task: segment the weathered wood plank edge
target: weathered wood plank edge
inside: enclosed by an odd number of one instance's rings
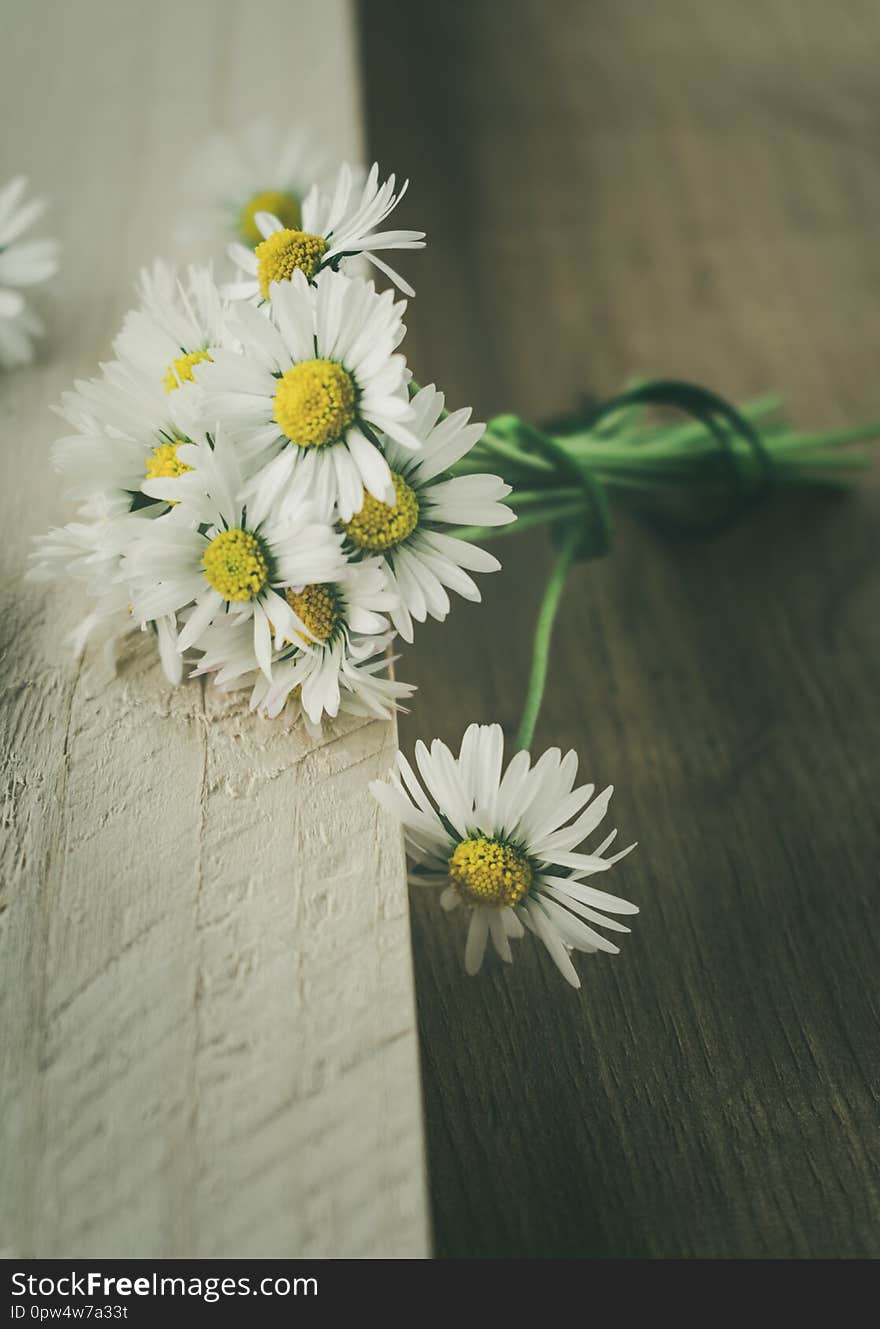
[[[90,0],[62,21],[66,59],[51,94],[76,111],[59,143],[40,122],[21,151],[40,184],[50,179],[60,203],[54,218],[69,257],[55,293],[60,322],[44,362],[1,383],[5,416],[2,514],[7,532],[2,583],[4,831],[0,855],[0,1249],[5,1257],[422,1257],[428,1253],[421,1105],[402,839],[367,794],[368,780],[387,771],[397,741],[394,724],[350,723],[315,745],[287,720],[275,725],[249,716],[245,704],[194,683],[172,693],[144,636],[126,638],[113,661],[97,647],[74,665],[61,642],[85,606],[62,587],[35,590],[21,580],[30,537],[62,513],[49,465],[21,467],[22,454],[45,458],[56,428],[45,407],[105,349],[136,267],[152,251],[155,220],[130,206],[172,163],[180,105],[153,105],[150,81],[160,68],[168,85],[228,122],[263,109],[285,114],[291,53],[259,44],[242,8],[204,6],[199,34],[136,19],[104,0]],[[305,101],[331,84],[342,91],[329,120],[330,147],[353,156],[361,143],[351,7],[341,0],[321,9],[319,34],[305,4],[284,19],[311,38],[297,84]],[[15,67],[33,74],[46,59],[34,10],[16,17],[4,69],[7,98],[15,98]],[[103,252],[84,244],[94,197],[106,198],[109,221]],[[100,135],[112,133],[139,151],[102,159]],[[115,70],[98,64],[97,28],[114,50]],[[74,162],[63,142],[94,140],[95,152]],[[85,70],[93,77],[91,99],[72,96]],[[119,78],[129,79],[126,99],[115,101]]]

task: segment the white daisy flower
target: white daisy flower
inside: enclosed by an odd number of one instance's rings
[[[21,289],[43,282],[57,272],[59,247],[56,241],[47,239],[25,240],[21,237],[45,210],[45,199],[24,200],[27,180],[19,175],[0,190],[0,367],[9,368],[30,362],[33,357],[33,340],[44,332],[41,321],[26,303]]]
[[[98,500],[103,514],[120,515],[130,511],[155,517],[167,511],[167,503],[148,497],[143,487],[148,480],[180,475],[189,468],[178,458],[178,448],[189,440],[185,418],[179,393],[166,394],[131,365],[116,360],[101,366],[101,376],[76,382],[73,390],[64,393],[57,411],[76,431],[58,440],[53,447],[54,467],[68,479],[70,496],[89,506]]]
[[[317,727],[325,715],[333,719],[341,709],[343,691],[359,699],[369,713],[386,716],[390,713],[382,695],[394,695],[395,685],[384,687],[371,668],[360,668],[385,652],[392,636],[386,614],[395,602],[379,559],[349,565],[336,581],[308,585],[288,596],[291,607],[309,631],[289,638],[290,650],[272,666],[271,685],[259,701],[260,710],[272,717],[280,713],[291,693],[297,691],[305,715]],[[406,685],[398,685],[406,696],[412,690]]]
[[[339,703],[335,713],[320,709],[316,703],[309,709],[302,692],[297,692],[304,727],[313,739],[321,738],[326,720],[346,715],[372,719],[390,719],[394,713],[403,709],[401,702],[410,697],[416,686],[388,676],[389,667],[397,657],[388,657],[382,647],[375,657],[356,660],[345,657],[341,659],[338,675]],[[252,708],[269,717],[277,716],[288,702],[292,690],[303,688],[303,682],[292,682],[293,672],[287,676],[283,690],[274,679],[271,684],[262,677],[256,682],[251,701]],[[316,669],[312,674],[315,698],[320,695],[318,673]],[[305,662],[301,662],[301,677],[305,675]]]
[[[287,706],[296,705],[307,732],[316,739],[322,735],[322,720],[314,721],[303,708],[298,684],[289,682],[290,667],[296,663],[296,655],[288,646],[273,655],[271,681],[255,667],[251,634],[246,625],[229,619],[216,621],[206,632],[199,645],[203,653],[194,674],[211,676],[216,686],[225,692],[251,688],[250,708],[273,719]],[[389,718],[414,691],[414,686],[387,676],[389,665],[394,661],[385,654],[388,637],[372,637],[375,655],[371,658],[340,656],[338,677],[340,696],[338,714],[369,718]]]
[[[211,350],[227,341],[223,314],[225,307],[208,269],[190,269],[181,282],[173,269],[158,261],[141,279],[142,307],[129,313],[114,344],[119,358],[102,366],[100,377],[75,383],[74,390],[64,394],[58,411],[76,430],[56,443],[53,454],[56,467],[70,478],[72,496],[87,504],[99,495],[104,510],[118,513],[147,507],[149,516],[162,515],[168,505],[148,499],[143,488],[145,481],[176,476],[188,469],[178,458],[178,447],[188,442],[193,423],[198,421],[199,394],[192,379],[192,365],[210,358]]]
[[[243,351],[219,350],[210,362],[196,367],[196,379],[204,389],[205,419],[223,419],[238,436],[242,456],[251,469],[261,468],[249,488],[264,507],[270,496],[282,496],[293,480],[309,483],[321,508],[337,501],[343,521],[348,520],[362,506],[364,489],[383,502],[394,502],[394,485],[378,437],[384,433],[404,449],[419,449],[420,441],[409,426],[413,415],[406,391],[407,371],[404,356],[394,353],[406,332],[402,320],[405,304],[394,302],[391,291],[378,295],[370,282],[328,272],[317,286],[311,286],[300,271],[290,281],[272,287],[271,315],[243,302],[229,318],[230,332],[240,341]]]
[[[345,570],[339,537],[300,494],[288,494],[283,518],[274,510],[248,512],[239,499],[241,478],[232,444],[220,436],[180,447],[178,456],[191,470],[178,478],[149,482],[154,495],[174,504],[170,512],[149,523],[146,532],[123,559],[123,575],[130,586],[134,616],[149,623],[170,614],[188,611],[176,645],[180,653],[198,645],[208,626],[226,613],[248,623],[252,633],[254,658],[266,675],[271,673],[272,633],[282,642],[310,629],[293,608],[295,590],[316,582],[331,582]]]
[[[301,225],[291,226],[269,210],[257,212],[253,221],[262,239],[255,247],[235,243],[229,246],[229,255],[245,275],[243,279],[226,287],[227,294],[236,299],[269,298],[271,283],[289,280],[295,271],[302,271],[310,281],[327,269],[337,270],[346,259],[361,255],[387,275],[402,292],[411,296],[416,293],[398,273],[375,255],[377,250],[403,250],[424,248],[424,231],[378,229],[405,195],[408,180],[396,195],[394,174],[380,184],[378,163],[373,165],[362,187],[348,165],[341,166],[334,191],[325,193],[316,185],[303,202]]]
[[[638,913],[637,906],[585,884],[584,878],[606,871],[635,846],[604,857],[617,832],[612,832],[596,849],[577,853],[577,847],[597,828],[607,811],[612,791],[610,786],[594,797],[593,784],[573,788],[578,764],[576,753],[549,749],[532,768],[528,752],[517,752],[502,775],[503,739],[500,725],[468,727],[457,759],[439,739],[428,748],[419,741],[414,752],[421,781],[400,752],[391,784],[373,782],[370,789],[379,802],[402,821],[413,868],[411,880],[439,887],[442,908],[449,910],[464,906],[470,914],[464,965],[471,975],[479,970],[489,936],[501,960],[511,961],[510,938],[519,938],[527,927],[543,942],[563,976],[574,988],[581,985],[569,952],[619,951],[596,927],[624,933],[630,930],[610,916]]]
[[[181,278],[175,268],[157,259],[151,269],[142,270],[138,291],[141,306],[129,312],[114,343],[114,350],[118,359],[170,396],[178,389],[192,384],[194,366],[211,360],[214,349],[229,343],[225,320],[227,305],[214,281],[210,267],[189,267]]]
[[[351,553],[381,554],[386,564],[389,580],[398,597],[391,614],[395,628],[408,643],[413,640],[413,619],[423,623],[428,615],[442,622],[450,609],[449,589],[470,601],[480,601],[480,590],[468,572],[494,572],[502,566],[493,555],[448,533],[447,527],[496,526],[514,521],[517,515],[501,501],[512,488],[497,476],[479,474],[450,478],[447,471],[473,447],[485,430],[483,424],[469,424],[470,409],[459,410],[443,418],[444,396],[432,385],[421,389],[411,401],[414,417],[409,427],[423,445],[416,454],[399,446],[393,438],[382,438],[383,455],[390,466],[395,499],[391,506],[365,492],[362,509],[343,525]]]
[[[304,129],[283,130],[268,120],[259,120],[234,133],[216,133],[198,150],[183,180],[190,212],[181,229],[186,243],[198,239],[203,252],[220,252],[232,238],[254,247],[262,238],[254,223],[257,213],[268,212],[278,217],[284,226],[296,228],[302,224],[302,203],[316,182],[329,178],[329,164],[325,152]]]

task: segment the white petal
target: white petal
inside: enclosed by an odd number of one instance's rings
[[[468,932],[465,951],[465,970],[471,976],[475,975],[480,969],[485,951],[489,928],[488,909],[478,906],[473,911]]]

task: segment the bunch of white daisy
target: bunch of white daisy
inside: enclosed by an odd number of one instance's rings
[[[225,166],[229,199],[214,221],[226,221],[228,247],[243,279],[218,283],[210,266],[174,267],[159,261],[139,279],[138,296],[96,377],[75,383],[57,409],[70,428],[54,446],[54,460],[79,508],[76,520],[45,538],[35,554],[33,576],[82,580],[94,604],[76,642],[94,628],[151,631],[169,681],[207,675],[222,689],[245,689],[252,707],[272,718],[292,708],[312,733],[341,713],[387,717],[413,692],[389,671],[395,637],[413,640],[414,623],[447,617],[454,594],[479,599],[474,573],[496,571],[499,561],[456,533],[458,527],[492,527],[513,521],[508,484],[493,474],[450,474],[484,433],[466,409],[449,413],[436,387],[414,388],[402,348],[406,307],[393,288],[412,290],[380,254],[424,247],[424,234],[388,225],[407,185],[344,165],[330,179],[299,137],[279,139],[273,159],[262,130],[235,142],[214,142],[207,156]],[[393,285],[384,291],[364,277],[360,259]]]

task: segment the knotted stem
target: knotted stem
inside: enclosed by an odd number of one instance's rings
[[[848,470],[868,464],[865,456],[839,453],[840,446],[877,437],[880,429],[876,423],[822,435],[802,435],[775,423],[759,427],[758,422],[778,407],[772,398],[737,409],[706,389],[671,379],[639,384],[578,419],[543,431],[513,415],[495,417],[472,454],[455,470],[460,474],[492,468],[514,487],[509,499],[519,518],[511,527],[461,529],[457,535],[482,541],[549,523],[557,536],[557,555],[541,602],[534,637],[530,677],[516,742],[519,749],[530,748],[544,695],[554,623],[567,576],[574,561],[601,556],[610,550],[612,531],[606,491],[612,489],[643,495],[678,488],[698,499],[696,511],[664,522],[692,534],[707,534],[726,525],[773,488],[797,482],[839,486],[846,483]],[[646,406],[674,408],[691,417],[690,424],[669,426],[646,423],[641,416]],[[703,509],[707,495],[721,499],[721,510],[706,518]]]

